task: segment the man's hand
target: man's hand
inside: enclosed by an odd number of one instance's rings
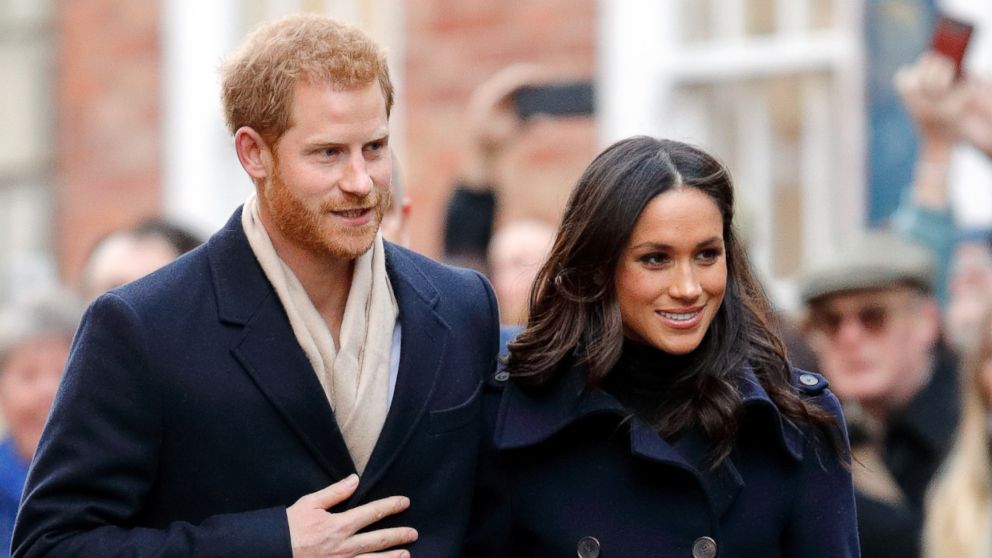
[[[414,542],[418,536],[417,530],[405,527],[389,528],[360,533],[358,531],[386,517],[403,511],[409,507],[409,499],[402,496],[395,496],[373,501],[340,513],[328,513],[327,509],[345,500],[353,494],[358,485],[358,475],[350,476],[319,491],[305,495],[287,509],[287,515],[294,558],[316,557],[327,558],[350,558],[354,557],[373,558],[410,558],[410,553],[405,550],[387,550],[395,546]]]
[[[961,82],[955,80],[955,71],[953,63],[947,57],[931,52],[925,52],[915,64],[900,69],[895,76],[895,85],[903,102],[919,131],[924,142],[938,142],[951,145],[958,139],[958,127],[965,109],[968,96],[967,87]]]
[[[495,168],[499,159],[513,142],[521,136],[524,124],[516,114],[512,99],[513,93],[522,86],[538,83],[542,80],[543,71],[537,65],[518,63],[502,69],[474,90],[469,101],[465,117],[468,134],[460,170],[460,175],[466,186],[493,188],[498,181]]]
[[[977,148],[983,151],[987,156],[992,157],[992,82],[987,79],[972,78],[969,84],[969,97],[960,126],[962,137]]]

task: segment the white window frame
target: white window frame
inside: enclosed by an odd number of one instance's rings
[[[835,1],[833,17],[837,24],[828,30],[808,30],[805,24],[809,11],[808,0],[778,0],[775,34],[744,36],[745,0],[710,0],[710,10],[716,14],[714,40],[685,46],[676,40],[681,23],[680,0],[604,0],[600,5],[599,124],[603,145],[634,134],[646,134],[691,142],[710,149],[715,136],[707,128],[711,108],[705,101],[678,94],[683,87],[694,85],[719,85],[718,94],[731,96],[741,137],[733,139],[736,151],[744,153],[730,170],[735,177],[739,198],[754,212],[751,257],[779,306],[795,307],[794,278],[775,276],[772,245],[779,235],[800,234],[803,263],[830,250],[862,225],[865,212],[864,191],[865,145],[860,2]],[[801,231],[780,230],[774,220],[774,170],[771,166],[770,120],[767,99],[744,83],[750,78],[777,76],[804,76],[802,126],[799,162],[800,176],[811,177],[801,185],[803,214]],[[845,107],[832,118],[828,116],[830,105]]]

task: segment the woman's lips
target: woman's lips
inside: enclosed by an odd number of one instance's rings
[[[684,309],[673,311],[668,311],[656,310],[655,313],[670,327],[676,329],[690,329],[699,324],[701,320],[703,307]]]

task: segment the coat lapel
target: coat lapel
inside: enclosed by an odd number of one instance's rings
[[[502,401],[496,436],[497,447],[501,449],[522,448],[540,443],[581,418],[596,414],[615,415],[621,421],[629,414],[615,398],[600,390],[584,390],[584,368],[580,365],[572,366],[545,398],[535,398],[526,394],[512,384],[508,385]],[[721,517],[736,500],[744,485],[742,477],[731,459],[726,457],[716,468],[709,467],[706,462],[710,446],[701,434],[692,431],[683,435],[671,445],[648,425],[635,417],[630,419],[630,451],[633,456],[687,471],[698,479],[709,497],[711,507],[716,517]]]
[[[365,471],[364,478],[355,497],[360,498],[369,491],[395,460],[422,419],[444,364],[450,328],[435,309],[440,297],[439,292],[402,250],[386,242],[386,257],[387,271],[399,308],[399,322],[401,326],[401,348],[399,370],[392,403],[381,433]]]
[[[224,228],[210,240],[208,247],[215,288],[218,300],[218,313],[222,321],[243,327],[243,334],[231,349],[233,355],[322,467],[336,480],[356,471],[323,390],[310,364],[296,340],[282,305],[258,264],[241,228],[241,212],[239,208]]]
[[[744,486],[744,481],[730,456],[723,459],[716,467],[711,467],[709,460],[712,447],[707,438],[700,432],[693,430],[681,436],[674,444],[674,449],[689,465],[690,469],[700,480],[709,498],[712,510],[717,518],[721,518],[738,497]],[[661,439],[656,434],[655,439]]]

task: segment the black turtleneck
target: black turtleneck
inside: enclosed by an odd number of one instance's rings
[[[677,381],[691,374],[694,362],[693,355],[673,355],[644,344],[625,339],[620,357],[603,382],[603,389],[614,397],[635,416],[650,424],[657,425],[669,402],[672,388]]]

